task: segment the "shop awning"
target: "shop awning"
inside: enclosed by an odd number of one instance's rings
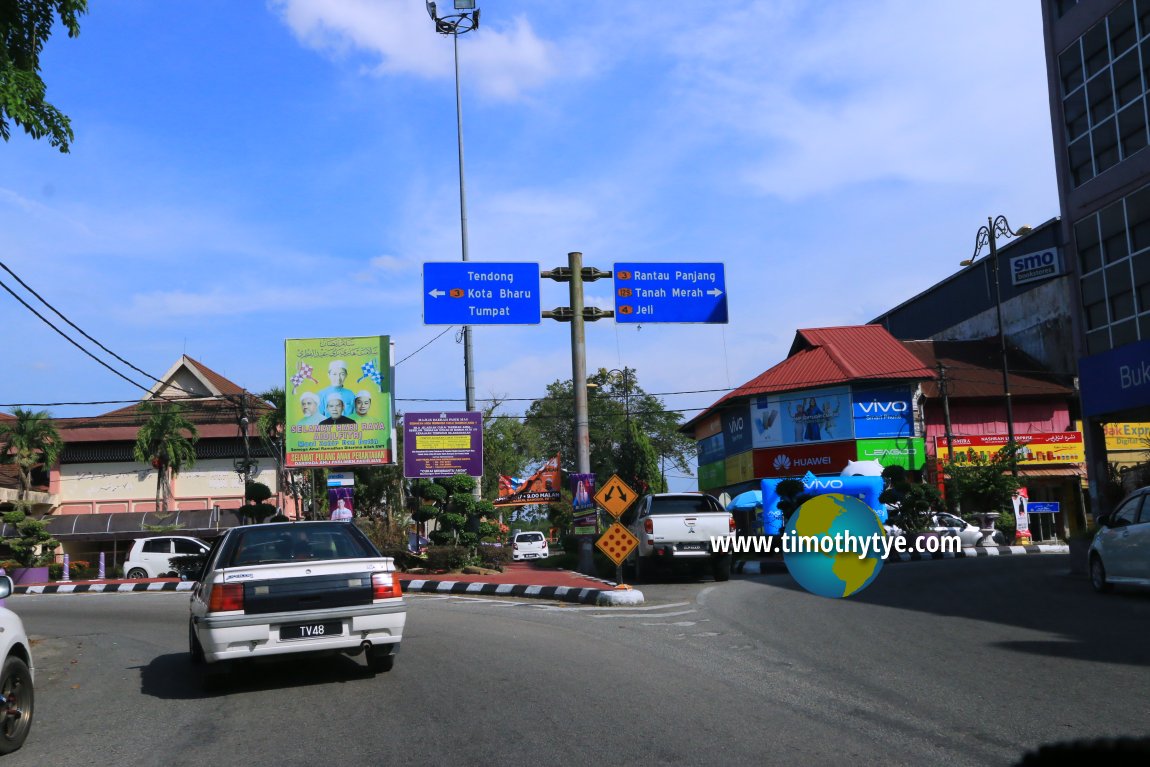
[[[1019,474],[1028,477],[1072,477],[1081,478],[1086,476],[1086,471],[1084,466],[1079,464],[1064,466],[1019,466]]]
[[[154,513],[100,513],[44,516],[40,520],[46,523],[48,532],[59,541],[87,540],[95,541],[128,540],[146,536],[160,535],[153,528],[159,527],[170,528],[170,535],[185,535],[208,539],[216,537],[225,530],[241,523],[235,509],[202,509],[176,511],[162,518]],[[17,536],[13,525],[3,524],[0,528],[0,537],[7,538]]]

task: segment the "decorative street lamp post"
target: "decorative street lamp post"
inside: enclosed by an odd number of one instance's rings
[[[1007,444],[1011,451],[1011,473],[1017,481],[1018,473],[1012,401],[1009,377],[1008,351],[1002,309],[1002,303],[997,245],[997,237],[1010,238],[1027,234],[1032,230],[1030,226],[1021,226],[1018,232],[1012,230],[1005,216],[1000,215],[995,218],[988,217],[988,223],[980,228],[976,234],[976,245],[971,258],[959,262],[963,266],[971,266],[985,245],[989,245],[988,257],[991,263],[993,274],[997,323],[1001,360],[1001,368],[1005,402],[1007,432],[1008,440]],[[988,512],[983,509],[981,530],[983,535],[979,545],[990,545],[994,532],[994,520],[1000,515],[996,512]]]

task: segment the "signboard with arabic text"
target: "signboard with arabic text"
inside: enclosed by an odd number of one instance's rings
[[[1020,445],[1020,465],[1037,465],[1057,463],[1080,463],[1086,460],[1082,432],[1068,432],[1016,434],[1015,441]],[[951,445],[959,462],[971,451],[989,458],[1007,444],[1008,436],[1004,434],[963,436],[951,435]],[[949,460],[946,436],[935,436],[937,460]]]

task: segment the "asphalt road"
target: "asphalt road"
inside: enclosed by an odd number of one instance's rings
[[[394,671],[372,678],[358,659],[336,658],[251,667],[234,674],[225,693],[205,694],[187,665],[185,594],[75,595],[8,598],[36,640],[37,717],[25,749],[4,758],[4,767],[72,762],[143,765],[372,765],[645,764],[1010,764],[1039,743],[1099,735],[1148,734],[1150,594],[1092,595],[1085,580],[1069,578],[1064,555],[890,564],[867,591],[843,601],[807,595],[784,574],[735,580],[724,584],[681,582],[643,585],[649,602],[640,609],[561,606],[531,601],[409,596],[408,630]]]

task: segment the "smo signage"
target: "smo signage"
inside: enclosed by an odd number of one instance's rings
[[[1009,262],[1012,284],[1017,285],[1033,282],[1061,275],[1063,271],[1059,252],[1055,247],[1047,250],[1011,257]]]

